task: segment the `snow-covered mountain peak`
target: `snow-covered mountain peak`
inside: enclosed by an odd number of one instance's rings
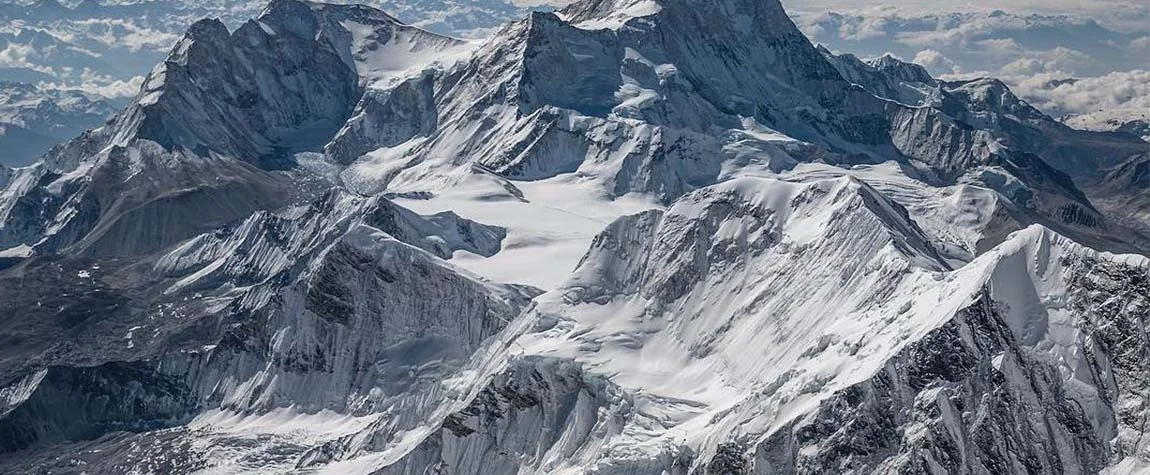
[[[1150,283],[1144,258],[1094,252],[1073,241],[1119,252],[1136,247],[1049,157],[1119,155],[1138,143],[1071,131],[1027,110],[1000,82],[937,82],[917,66],[888,57],[867,62],[813,47],[774,0],[587,0],[558,13],[536,12],[476,46],[418,30],[370,8],[279,0],[232,32],[215,20],[197,23],[150,78],[137,100],[110,125],[76,139],[39,165],[17,170],[0,196],[0,267],[0,335],[17,349],[0,354],[0,435],[0,455],[26,449],[35,456],[0,460],[0,471],[21,473],[61,464],[112,474],[163,463],[162,471],[243,471],[255,463],[272,472],[503,474],[922,473],[1096,472],[1119,458],[1144,452],[1145,331]],[[1144,156],[1108,174],[1116,188],[1145,187]],[[126,401],[113,407],[86,404],[94,400]],[[157,446],[143,454],[124,447]]]
[[[618,289],[597,289],[606,292],[637,292],[666,305],[689,293],[710,294],[694,286],[713,277],[713,273],[750,272],[749,261],[773,254],[785,259],[822,259],[819,249],[832,246],[846,235],[867,234],[866,239],[852,239],[854,256],[865,261],[879,254],[902,260],[915,267],[931,271],[946,271],[949,266],[923,232],[908,216],[906,210],[864,182],[852,176],[796,183],[759,178],[738,178],[690,193],[679,199],[665,212],[653,211],[625,218],[615,223],[596,239],[567,288],[578,295],[587,281],[618,283]],[[651,233],[658,238],[645,238],[635,233]]]
[[[472,162],[512,178],[537,179],[577,170],[605,181],[610,193],[620,195],[632,191],[654,191],[669,200],[693,188],[714,183],[722,159],[724,134],[755,135],[743,128],[746,121],[817,143],[828,139],[816,129],[832,118],[826,109],[841,109],[850,86],[796,29],[780,8],[755,2],[722,3],[670,1],[644,11],[643,19],[624,29],[587,29],[586,22],[620,9],[633,12],[646,3],[583,2],[558,14],[538,12],[505,28],[479,48],[466,65],[446,75],[434,98],[442,117],[470,117],[462,122],[444,121],[421,142],[410,142],[401,150],[389,131],[377,156],[362,156],[371,149],[356,147],[361,163],[353,164],[347,175],[377,175],[368,191],[390,185],[398,191],[434,191],[468,173]],[[402,108],[422,122],[432,89],[421,85],[416,90],[388,96],[389,103],[405,97]],[[468,129],[479,115],[492,126],[477,131]],[[638,163],[650,159],[654,168],[669,168],[653,173]],[[344,176],[351,183],[370,181],[361,176]],[[658,160],[669,154],[676,160]],[[401,138],[414,136],[405,130]]]
[[[695,0],[586,0],[572,3],[559,13],[565,19],[582,28],[591,29],[621,29],[634,19],[645,19],[659,21],[654,17],[664,17],[668,15],[680,15],[684,9],[701,9],[714,16],[710,18],[714,26],[724,22],[744,32],[755,30],[760,34],[767,35],[788,33],[792,25],[781,4],[776,0],[756,1],[736,0],[703,1]]]
[[[203,20],[192,26],[165,62],[150,74],[137,102],[138,110],[125,114],[124,127],[137,128],[139,138],[149,139],[168,147],[179,146],[189,150],[212,151],[249,161],[281,158],[299,151],[319,151],[350,118],[364,87],[379,87],[415,74],[439,61],[465,54],[471,49],[468,43],[411,27],[378,10],[356,5],[333,5],[286,0],[273,1],[259,18],[249,21],[231,33],[219,20]]]
[[[591,250],[567,286],[537,298],[537,304],[508,327],[504,340],[492,346],[506,354],[487,365],[468,406],[444,418],[441,428],[413,449],[408,444],[376,458],[389,474],[442,464],[462,473],[483,474],[493,466],[527,468],[530,473],[579,473],[587,468],[607,473],[872,473],[930,464],[936,452],[947,453],[952,465],[1009,466],[1025,456],[1031,465],[1072,467],[1090,473],[1106,465],[1099,457],[1113,439],[1125,454],[1144,450],[1136,425],[1145,408],[1136,404],[1111,412],[1110,400],[1138,401],[1137,395],[1096,379],[1113,370],[1116,381],[1141,382],[1136,356],[1140,343],[1122,343],[1123,333],[1108,327],[1130,324],[1130,318],[1149,305],[1144,295],[1132,299],[1117,296],[1147,289],[1146,258],[1093,252],[1041,226],[1020,229],[1000,245],[957,270],[918,267],[899,251],[891,236],[908,236],[874,218],[890,214],[865,203],[872,193],[865,184],[849,178],[800,183],[740,179],[685,195],[666,211],[649,211],[617,221],[595,240]],[[1027,441],[1023,456],[1003,451],[995,440]],[[1120,357],[1083,350],[1095,344],[1118,344]],[[987,440],[960,429],[971,424],[996,436]],[[856,448],[867,440],[865,457]],[[951,410],[966,406],[969,416]]]
[[[307,16],[303,9],[309,9],[318,21],[317,32],[306,29],[302,30],[305,34],[322,35],[326,41],[358,72],[364,84],[369,85],[411,73],[415,74],[439,61],[448,61],[462,57],[472,49],[470,43],[430,32],[405,24],[383,11],[363,5],[332,4],[291,0],[274,0],[256,21],[265,24],[290,23],[296,19]]]
[[[355,71],[327,41],[319,41],[317,19],[305,5],[291,2],[279,2],[282,6],[298,5],[308,16],[274,14],[282,9],[273,10],[259,22],[248,22],[231,34],[219,20],[198,21],[174,49],[168,60],[151,73],[136,104],[123,115],[122,127],[136,128],[136,138],[152,140],[170,149],[176,147],[203,153],[210,151],[254,162],[264,158],[320,147],[347,118],[358,97],[359,79]]]
[[[405,25],[386,14],[368,7],[331,5],[284,0],[273,2],[262,15],[231,31],[219,20],[207,19],[194,23],[165,60],[151,72],[134,101],[106,126],[83,135],[52,151],[40,165],[24,170],[23,187],[0,199],[0,215],[8,224],[0,227],[0,245],[8,247],[20,244],[48,249],[96,238],[89,232],[115,229],[123,213],[147,220],[140,212],[148,202],[162,209],[221,185],[239,194],[218,191],[212,199],[229,196],[229,205],[190,208],[185,211],[201,217],[160,225],[168,228],[142,240],[106,241],[121,252],[126,241],[155,250],[260,209],[312,198],[317,178],[297,169],[296,153],[322,151],[353,116],[366,91],[391,87],[411,76],[420,79],[439,60],[450,61],[468,53],[470,44]],[[43,176],[52,199],[44,202],[46,217],[14,211],[20,195],[31,191]],[[286,181],[294,184],[268,195],[268,191]]]
[[[727,473],[871,473],[885,466],[916,466],[919,455],[907,457],[900,447],[934,451],[967,438],[944,427],[959,423],[934,405],[936,391],[957,391],[964,405],[998,395],[995,390],[952,383],[998,370],[1009,397],[1058,405],[1059,415],[1024,417],[1000,430],[1007,439],[1025,438],[1032,428],[1051,431],[1057,439],[1080,438],[1078,449],[1068,455],[1057,451],[1058,441],[1027,445],[1034,462],[1097,468],[1098,445],[1085,432],[1114,433],[1099,398],[1105,388],[1091,379],[1098,362],[1076,341],[1083,295],[1104,301],[1146,272],[1146,259],[1093,253],[1038,225],[1022,230],[991,251],[959,269],[925,268],[909,262],[894,238],[914,236],[883,218],[902,214],[866,204],[875,193],[858,180],[843,178],[803,183],[740,179],[685,195],[666,211],[651,211],[620,219],[601,234],[568,285],[541,297],[505,334],[506,361],[486,367],[493,374],[471,405],[446,418],[441,431],[389,466],[394,471],[441,462],[470,474],[476,450],[489,454],[481,460],[548,473],[574,473],[589,466],[608,473],[656,473],[673,468],[710,473],[734,466],[746,469]],[[552,420],[560,414],[579,414],[551,430],[579,435],[511,440],[493,435],[531,431],[535,419]],[[1071,375],[1056,397],[1036,395],[1035,374]],[[986,467],[1000,462],[1001,452],[980,443],[962,452]],[[882,431],[866,459],[852,456],[858,432]],[[530,405],[499,404],[486,391],[531,401]],[[551,400],[578,399],[574,409],[554,409]],[[1142,447],[1133,434],[1118,438],[1129,449]],[[586,392],[571,390],[567,378],[585,381]],[[1013,405],[978,410],[1014,414]],[[495,456],[513,450],[526,458]],[[905,409],[914,416],[891,416]]]
[[[384,11],[361,4],[341,4],[317,2],[304,0],[271,0],[258,17],[260,21],[267,20],[278,23],[277,19],[289,21],[293,19],[303,19],[310,16],[304,9],[309,10],[320,17],[329,17],[338,21],[352,20],[361,23],[379,26],[385,25],[400,26],[406,26],[403,22]]]
[[[613,375],[612,380],[666,418],[696,444],[705,442],[690,435],[701,424],[731,430],[741,417],[752,417],[761,431],[787,412],[783,407],[853,383],[902,345],[895,336],[901,332],[922,333],[938,322],[937,317],[967,304],[977,285],[941,282],[949,269],[902,209],[859,180],[847,177],[799,183],[749,178],[733,180],[685,195],[666,211],[652,211],[620,219],[598,237],[571,280],[564,287],[539,299],[537,327],[517,341],[526,351],[571,357],[596,373]],[[777,392],[795,398],[755,416],[747,414],[754,402],[743,402],[744,395]],[[932,306],[910,306],[887,298],[909,294],[931,295]],[[678,393],[678,403],[664,399]],[[887,336],[861,339],[862,334]],[[818,334],[804,330],[818,327]]]
[[[556,17],[579,29],[612,31],[611,36],[567,33],[566,37],[582,36],[607,48],[630,50],[629,57],[636,62],[673,67],[686,77],[697,81],[702,92],[722,93],[724,97],[708,97],[722,108],[736,107],[728,95],[741,94],[741,101],[754,102],[780,93],[768,94],[767,86],[777,87],[780,80],[785,87],[796,89],[816,98],[821,96],[821,89],[835,89],[826,82],[837,80],[837,75],[821,58],[788,17],[779,2],[734,0],[711,2],[687,0],[591,0],[575,3],[562,10]],[[757,78],[743,77],[752,70],[759,73]],[[765,49],[773,54],[761,54]]]
[[[634,19],[648,17],[658,14],[663,8],[659,0],[595,0],[577,2],[570,5],[560,12],[561,17],[582,28],[589,29],[617,29],[621,28]]]
[[[865,61],[871,66],[884,73],[905,81],[924,84],[931,84],[936,81],[923,66],[910,62],[904,61],[888,53],[876,58]]]

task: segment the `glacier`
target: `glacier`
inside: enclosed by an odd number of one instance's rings
[[[480,42],[426,32],[370,7],[275,0],[258,17],[232,30],[216,19],[196,22],[115,118],[50,151],[35,164],[4,172],[0,200],[0,473],[756,474],[799,473],[1143,473],[1150,469],[1150,445],[1145,440],[1150,262],[1145,193],[1147,143],[1130,135],[1074,130],[1027,105],[998,80],[943,81],[890,56],[866,60],[811,45],[776,0],[583,0],[557,12],[534,12]]]

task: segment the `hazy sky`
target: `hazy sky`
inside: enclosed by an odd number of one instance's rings
[[[852,12],[863,11],[872,12],[885,10],[910,15],[917,15],[928,13],[962,11],[990,11],[998,9],[1014,13],[1037,13],[1047,15],[1068,15],[1091,18],[1110,27],[1125,31],[1138,30],[1145,31],[1150,30],[1150,0],[907,0],[896,2],[888,0],[781,0],[790,13]],[[542,5],[563,6],[569,0],[511,0],[516,4],[528,6]]]
[[[949,79],[989,76],[1003,78],[1018,92],[1054,114],[1079,113],[1099,109],[1150,110],[1150,0],[780,0],[809,38],[835,51],[871,57],[887,53],[925,65],[934,75]],[[220,16],[233,25],[259,13],[268,0],[174,0],[135,5],[148,10],[147,14],[122,14],[81,20],[61,18],[0,18],[0,78],[61,87],[79,87],[102,95],[125,97],[135,94],[142,79],[190,23],[203,16]],[[476,38],[496,30],[505,21],[522,16],[524,5],[561,5],[566,0],[326,0],[343,3],[360,2],[378,6],[404,20],[433,31]],[[27,8],[0,9],[0,15],[21,15]],[[138,3],[134,0],[100,0],[102,4]],[[1055,87],[1067,78],[1092,79]],[[992,10],[1003,10],[1010,15],[988,15]],[[1087,22],[1086,18],[1099,22],[1105,29]],[[946,15],[955,12],[975,12],[968,15]],[[14,0],[25,6],[34,0]],[[80,0],[63,0],[71,6]],[[845,13],[836,18],[827,12]],[[0,0],[0,6],[15,1]]]
[[[793,13],[815,13],[829,11],[874,11],[889,10],[907,14],[915,14],[958,11],[981,11],[1002,10],[1014,13],[1037,13],[1047,15],[1068,15],[1080,17],[1088,17],[1113,28],[1125,31],[1138,30],[1145,31],[1150,30],[1150,0],[908,0],[897,2],[877,0],[782,0],[785,7]]]

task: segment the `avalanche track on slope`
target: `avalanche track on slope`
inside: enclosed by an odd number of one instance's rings
[[[1123,331],[1101,327],[1138,325],[1150,301],[1146,294],[1150,263],[1144,257],[1098,254],[1036,225],[1018,233],[959,269],[951,270],[901,208],[856,179],[844,178],[799,184],[745,178],[689,194],[667,209],[622,218],[600,234],[570,280],[544,296],[483,352],[470,390],[437,417],[441,428],[415,446],[407,437],[378,453],[329,467],[373,466],[381,473],[414,473],[434,469],[455,473],[652,473],[845,473],[961,471],[992,473],[1062,470],[1093,473],[1108,465],[1109,441],[1113,439],[1125,454],[1146,454],[1138,421],[1145,416],[1138,391],[1126,392],[1107,382],[1123,380],[1143,388],[1145,377],[1131,358],[1147,351],[1145,332],[1119,343]],[[357,439],[346,439],[339,453],[356,453]],[[1135,403],[1117,411],[1107,400]]]
[[[1146,143],[1128,136],[1071,130],[1026,104],[995,79],[945,83],[892,56],[865,61],[813,47],[774,0],[586,0],[554,13],[536,12],[477,44],[427,33],[368,7],[274,0],[260,16],[231,32],[216,20],[198,21],[117,118],[3,178],[0,212],[0,473],[431,473],[468,474],[1063,473],[1136,472],[1150,466],[1150,447],[1145,443],[1150,265],[1146,258],[1145,222],[1139,199]]]

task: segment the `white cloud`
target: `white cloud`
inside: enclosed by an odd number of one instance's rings
[[[860,41],[872,39],[883,38],[887,36],[886,30],[888,23],[887,18],[877,17],[869,17],[856,24],[848,25],[840,29],[839,34],[840,38],[846,40]]]
[[[782,0],[789,13],[811,16],[827,12],[838,12],[871,16],[879,15],[921,16],[949,12],[969,12],[988,13],[1001,10],[1024,16],[1032,14],[1065,16],[1094,19],[1110,28],[1125,32],[1147,30],[1150,23],[1150,2],[1135,0],[965,0],[958,2],[947,0],[904,0],[894,3],[889,0]]]
[[[976,40],[963,43],[980,49],[986,53],[998,56],[1007,56],[1016,55],[1026,51],[1014,38],[988,38],[990,39]]]
[[[852,52],[861,56],[873,56],[886,51],[894,51],[910,58],[922,50],[935,50],[966,70],[983,69],[993,71],[1024,57],[1038,58],[1079,74],[1096,75],[1116,70],[1129,70],[1139,67],[1129,55],[1150,47],[1150,40],[1132,39],[1127,35],[1107,29],[1087,19],[1069,16],[1039,16],[994,12],[975,13],[943,12],[912,16],[886,10],[867,10],[861,13],[835,14],[825,12],[796,18],[800,27],[817,42],[824,43],[836,50]]]
[[[131,97],[138,93],[145,79],[145,76],[136,76],[127,80],[116,80],[106,83],[86,83],[81,88],[86,92],[109,98],[118,98]]]
[[[47,74],[54,75],[55,73],[51,67],[37,64],[34,60],[37,52],[32,46],[18,43],[10,43],[2,50],[0,50],[0,67],[9,68],[17,68],[28,69]]]
[[[62,22],[60,26],[67,28],[67,34],[74,36],[80,36],[98,41],[109,47],[125,47],[132,51],[168,49],[180,39],[181,35],[174,32],[163,31],[141,26],[123,19],[108,19],[100,18],[66,22]]]
[[[1143,58],[1145,62],[1150,62],[1150,51],[1150,36],[1143,36],[1131,40],[1128,48],[1130,52],[1138,57]]]
[[[1144,70],[1117,72],[1098,77],[1064,81],[1065,77],[1058,74],[1046,73],[1006,78],[1012,82],[1016,93],[1027,98],[1035,106],[1057,115],[1090,113],[1108,109],[1140,109],[1144,111],[1150,110],[1150,71]]]
[[[1005,75],[1025,75],[1041,73],[1046,71],[1046,64],[1042,61],[1035,58],[1026,57],[1020,58],[1004,66],[1001,71]]]
[[[512,0],[511,3],[523,7],[538,7],[542,6],[557,7],[562,7],[573,2],[569,0]]]
[[[86,93],[108,98],[125,98],[134,96],[138,93],[145,80],[145,76],[137,76],[124,80],[97,75],[86,69],[79,83],[72,82],[66,83],[58,83],[42,82],[36,86],[42,89],[78,90]]]
[[[917,52],[911,62],[919,64],[933,71],[946,71],[957,72],[955,63],[940,52],[933,49],[928,49]]]

